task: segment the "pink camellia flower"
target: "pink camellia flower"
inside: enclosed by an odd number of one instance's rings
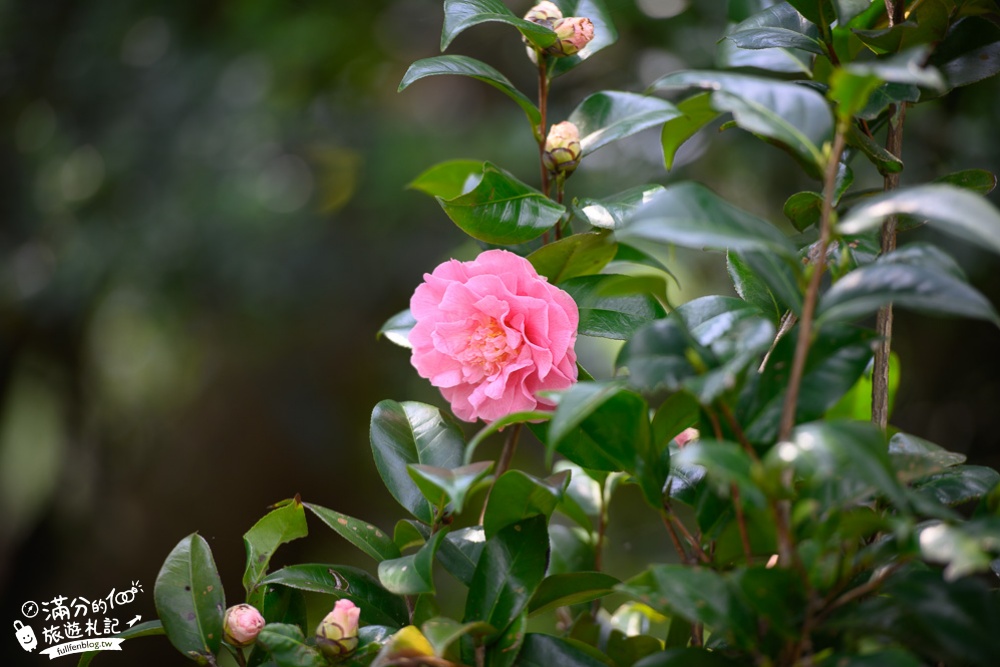
[[[317,646],[327,655],[332,658],[345,657],[354,651],[358,645],[358,629],[361,609],[348,599],[339,599],[317,628],[316,635]]]
[[[259,611],[254,607],[248,604],[238,604],[227,609],[224,616],[224,633],[226,641],[237,647],[244,647],[253,643],[265,624],[265,620]]]
[[[571,296],[541,278],[526,259],[505,250],[488,250],[471,262],[448,261],[438,266],[416,290],[409,305],[416,322],[408,337],[412,348],[411,362],[420,374],[441,390],[456,416],[465,421],[494,421],[512,413],[552,406],[536,395],[541,391],[567,389],[577,378],[575,343],[579,312]]]

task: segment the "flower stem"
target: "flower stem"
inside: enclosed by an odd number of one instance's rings
[[[483,505],[479,522],[481,526],[484,523],[485,515],[489,500],[496,482],[510,467],[511,462],[517,447],[518,438],[520,433],[522,424],[519,423],[512,426],[510,431],[505,441],[497,467],[494,475],[494,479],[487,492]]]
[[[540,52],[536,52],[538,63],[538,104],[540,115],[539,130],[536,136],[539,148],[539,159],[541,178],[541,190],[546,197],[550,197],[550,185],[549,174],[543,160],[547,131],[548,76],[546,66],[546,57]]]

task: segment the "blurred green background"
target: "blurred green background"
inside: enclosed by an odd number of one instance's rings
[[[128,611],[153,618],[152,587],[162,560],[181,537],[198,530],[213,548],[231,604],[242,601],[243,534],[273,502],[295,495],[390,528],[401,515],[374,473],[367,433],[370,410],[381,398],[443,402],[410,368],[406,351],[374,336],[384,319],[404,308],[421,275],[449,255],[474,252],[433,201],[404,186],[436,161],[460,157],[492,160],[534,184],[538,158],[522,113],[495,90],[470,79],[435,76],[397,95],[396,86],[411,61],[439,53],[441,0],[229,0],[102,2],[71,0],[3,0],[0,6],[0,607],[8,623],[20,617],[21,602],[51,600],[55,595],[97,597],[140,580],[145,592]],[[895,346],[904,367],[894,424],[990,465],[1000,465],[1000,333],[989,324],[898,315]],[[714,127],[688,143],[672,173],[665,172],[655,131],[594,153],[568,185],[568,195],[604,196],[637,184],[697,178],[745,208],[781,223],[781,204],[793,192],[812,187],[786,155],[734,130],[716,135]],[[680,0],[607,0],[621,40],[554,84],[551,121],[561,120],[586,94],[605,88],[636,91],[676,68],[712,67],[727,3]],[[1000,171],[998,84],[990,79],[909,111],[904,144],[904,183],[916,183],[967,167]],[[448,51],[476,56],[494,65],[530,94],[534,73],[514,30],[494,23],[462,34]],[[678,299],[730,290],[721,256],[679,251],[668,259],[684,287],[671,295]],[[369,565],[345,543],[312,520],[312,536],[281,548],[272,563],[336,562]],[[921,229],[908,235],[946,245],[995,304],[1000,304],[999,260]],[[161,638],[137,640],[97,664],[189,665]],[[626,522],[618,539],[644,561],[668,546],[638,538],[640,528]],[[0,651],[9,664],[41,664],[6,638]],[[584,362],[607,373],[603,346],[582,343]],[[878,174],[858,168],[858,183],[879,186]],[[508,7],[522,14],[531,2],[509,0]]]

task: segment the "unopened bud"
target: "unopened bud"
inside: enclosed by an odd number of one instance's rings
[[[700,436],[698,429],[691,427],[689,427],[673,438],[678,447],[683,447],[690,442],[697,440]]]
[[[227,609],[224,616],[224,635],[227,642],[238,647],[245,647],[253,643],[265,624],[265,620],[259,611],[253,606],[246,604],[238,604]]]
[[[567,175],[573,172],[579,164],[582,154],[578,128],[572,123],[568,121],[563,121],[551,127],[546,140],[542,157],[543,164],[550,173]]]
[[[570,56],[576,54],[588,44],[594,37],[594,26],[590,19],[582,17],[568,17],[557,20],[551,26],[558,37],[554,43],[545,49],[546,54],[556,56]]]
[[[553,2],[546,0],[534,6],[525,14],[524,19],[532,22],[551,27],[553,22],[564,17],[561,11]]]
[[[316,633],[317,646],[323,653],[332,658],[345,657],[354,652],[358,645],[358,627],[361,610],[352,601],[341,599],[336,602],[332,611],[328,613],[318,627]]]

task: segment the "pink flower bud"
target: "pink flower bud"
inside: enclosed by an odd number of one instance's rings
[[[582,151],[578,129],[572,122],[564,121],[551,127],[546,140],[542,157],[543,163],[548,171],[553,174],[570,174],[576,169],[582,156]]]
[[[344,599],[340,599],[319,625],[316,632],[317,646],[329,657],[333,658],[346,656],[354,652],[358,645],[358,627],[361,610],[351,601]]]
[[[253,643],[265,624],[265,620],[259,611],[251,605],[245,604],[238,604],[227,609],[224,618],[224,635],[227,642],[238,647],[244,647]]]
[[[564,17],[561,11],[552,1],[544,0],[530,9],[525,15],[524,19],[532,22],[551,27],[553,22]]]
[[[682,448],[688,443],[698,439],[700,436],[699,430],[692,427],[689,427],[676,436],[675,435],[674,441],[678,446]]]
[[[576,54],[588,44],[594,38],[594,26],[590,19],[582,17],[569,17],[556,20],[551,27],[556,32],[557,41],[545,49],[546,54],[556,56],[570,56]]]

